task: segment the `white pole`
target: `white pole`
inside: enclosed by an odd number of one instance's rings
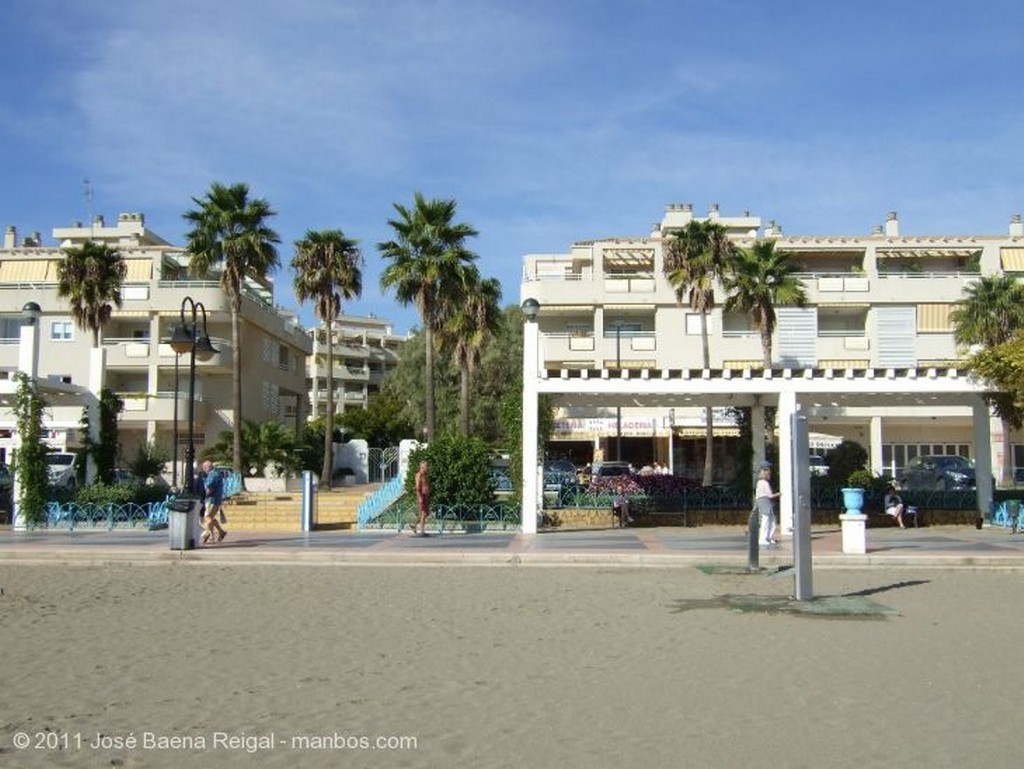
[[[538,418],[539,412],[537,379],[538,375],[539,331],[538,322],[528,320],[524,325],[523,356],[522,461],[523,490],[521,506],[522,534],[535,534],[537,530],[538,505],[540,485],[538,481]]]

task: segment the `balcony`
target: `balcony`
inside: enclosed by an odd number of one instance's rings
[[[125,405],[119,418],[122,423],[143,423],[152,421],[173,423],[175,404],[174,392],[159,392],[155,394],[132,392],[117,392]],[[186,381],[177,396],[178,422],[183,425],[187,423],[189,403],[187,382]],[[201,394],[197,394],[195,402],[195,418],[198,425],[206,421],[207,409]]]

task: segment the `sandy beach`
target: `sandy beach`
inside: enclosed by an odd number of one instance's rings
[[[0,647],[4,651],[0,715],[0,767],[336,766],[355,767],[908,767],[1018,766],[1024,755],[1017,718],[1024,672],[1018,603],[1022,575],[1015,571],[820,570],[815,573],[815,595],[864,594],[898,613],[882,619],[818,618],[728,609],[721,600],[726,595],[787,596],[794,586],[790,575],[705,574],[695,568],[224,565],[174,562],[139,565],[0,565]]]

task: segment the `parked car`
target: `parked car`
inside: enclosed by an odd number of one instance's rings
[[[559,491],[564,485],[571,484],[575,484],[577,481],[576,469],[573,463],[567,460],[550,460],[544,463],[544,489],[547,491]]]
[[[69,452],[50,452],[44,456],[48,468],[49,480],[50,485],[60,488],[74,488],[77,482],[77,454]]]
[[[909,490],[955,490],[972,489],[976,487],[976,478],[975,469],[968,458],[952,455],[924,455],[910,459],[899,480],[901,488]]]
[[[629,462],[619,461],[608,461],[594,464],[593,476],[598,478],[624,476],[632,475],[632,467]]]
[[[822,455],[809,455],[809,471],[811,476],[827,476],[829,469],[829,467]]]

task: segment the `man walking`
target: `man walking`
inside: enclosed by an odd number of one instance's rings
[[[203,464],[203,471],[205,475],[205,521],[204,526],[205,532],[202,538],[202,543],[206,544],[212,540],[218,543],[225,539],[226,533],[217,518],[223,502],[223,473],[219,470],[214,469],[211,461],[207,460]]]
[[[419,511],[418,519],[416,523],[413,527],[413,534],[417,534],[417,526],[419,529],[419,536],[428,536],[426,532],[426,522],[429,512],[429,498],[430,492],[428,476],[428,463],[425,461],[421,461],[415,478],[415,486]]]

